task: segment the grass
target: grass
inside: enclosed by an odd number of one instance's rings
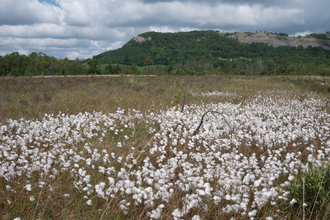
[[[304,100],[303,92],[310,91],[317,92],[324,100],[328,100],[329,95],[327,79],[308,80],[285,77],[261,77],[241,76],[237,77],[227,76],[159,76],[155,77],[139,76],[121,77],[38,78],[0,78],[0,123],[5,124],[7,119],[22,119],[41,120],[47,113],[56,115],[60,112],[70,115],[82,112],[93,112],[114,113],[119,109],[134,109],[144,112],[167,110],[172,107],[181,105],[185,88],[187,88],[187,96],[185,101],[187,105],[203,105],[220,102],[224,103],[229,102],[243,105],[253,98],[258,93],[263,94],[271,91],[281,93],[286,90],[286,98],[298,96]],[[6,192],[6,186],[8,182],[0,177],[0,213],[1,219],[12,219],[19,216],[29,219],[147,219],[147,210],[141,205],[135,206],[132,201],[131,210],[125,217],[117,205],[121,199],[111,198],[107,201],[94,196],[92,206],[86,206],[86,201],[70,182],[75,181],[68,171],[57,178],[41,180],[37,173],[32,174],[31,183],[45,182],[45,186],[41,188],[34,188],[32,192],[28,192],[17,185],[11,184],[13,192]],[[154,136],[148,132],[148,126],[153,120],[141,122],[136,118],[132,122],[135,126],[133,138],[126,143],[130,146],[134,145],[135,149],[127,150],[123,148],[116,149],[116,160],[120,157],[127,158],[132,153],[137,160],[137,164],[132,169],[142,165],[147,155],[151,161],[156,161],[158,154],[151,155],[143,151],[149,148],[150,141]],[[132,136],[133,129],[125,128],[123,124],[117,124],[118,134],[112,130],[108,130],[103,142],[98,141],[103,132],[98,131],[98,136],[93,138],[91,142],[93,149],[98,149],[100,153],[106,146],[114,146],[118,141],[123,141],[126,135]],[[239,215],[235,216],[223,212],[221,208],[230,203],[222,200],[219,206],[208,204],[209,212],[205,214],[203,207],[193,209],[185,218],[189,219],[199,212],[204,219],[224,219],[232,217],[239,219],[249,219]],[[169,203],[172,211],[176,208],[182,208],[182,198],[186,195],[180,191],[170,199]],[[190,95],[194,93],[204,93],[213,91],[235,93],[237,96],[215,96],[203,97]],[[93,185],[99,182],[104,176],[92,167],[85,167],[86,171],[90,174]],[[269,216],[276,212],[276,207],[267,204],[260,212],[260,218]],[[298,219],[302,217],[292,209],[283,209],[281,216],[289,216],[293,219]],[[263,155],[257,148],[246,149],[243,144],[238,150],[243,153]],[[68,145],[62,147],[75,150],[84,150],[84,146],[81,142],[75,146]],[[171,211],[163,212],[162,219],[173,219]],[[125,159],[114,166],[117,171],[124,167]],[[23,176],[16,179],[16,183],[22,183],[27,180]],[[188,151],[184,146],[180,146],[177,150]],[[86,162],[82,161],[77,164],[83,168]],[[179,178],[180,169],[178,170],[175,179]],[[167,152],[169,158],[174,152]],[[102,165],[102,160],[94,165]],[[69,197],[62,196],[69,192]],[[326,111],[330,111],[328,103]],[[34,199],[31,203],[31,193]],[[324,85],[318,83],[326,81]],[[283,207],[288,205],[285,201]],[[6,201],[11,200],[11,205]],[[304,150],[299,148],[294,150]]]
[[[113,112],[119,107],[125,109],[131,108],[137,109],[143,112],[149,109],[153,105],[156,109],[165,109],[181,102],[180,97],[174,96],[179,93],[183,94],[185,86],[187,86],[187,94],[192,93],[217,91],[222,92],[234,92],[242,98],[237,98],[231,101],[238,103],[241,102],[255,94],[257,91],[285,89],[289,91],[299,93],[307,90],[306,84],[297,84],[294,80],[289,78],[284,80],[280,77],[276,78],[272,77],[259,77],[203,76],[187,76],[177,77],[169,76],[147,77],[142,76],[120,77],[108,78],[110,77],[99,77],[57,78],[0,78],[0,121],[4,121],[8,118],[17,119],[23,118],[28,119],[40,119],[46,114],[58,114],[58,112],[69,114],[76,114],[80,112],[86,112],[101,111],[104,113]],[[202,100],[199,98],[188,97],[187,104],[200,103],[223,102],[231,100],[227,97],[204,97]],[[325,89],[320,91],[315,89],[326,96],[330,93]],[[312,82],[307,85],[313,86]]]

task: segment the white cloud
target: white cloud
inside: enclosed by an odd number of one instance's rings
[[[150,31],[166,33],[182,32],[186,32],[190,31],[195,30],[197,29],[189,28],[190,27],[182,28],[177,28],[177,29],[166,26],[150,26]]]
[[[265,8],[260,5],[250,6],[246,4],[240,5],[221,4],[211,7],[208,5],[204,5],[189,3],[176,2],[151,4],[145,5],[140,2],[128,2],[116,11],[118,20],[109,20],[107,24],[112,27],[116,25],[129,27],[130,26],[145,25],[153,27],[163,27],[165,26],[171,28],[189,27],[193,29],[197,28],[201,29],[205,26],[211,25],[215,28],[220,28],[224,26],[243,27],[241,26],[252,27],[259,27],[264,28],[270,25],[273,26],[277,26],[282,25],[288,21],[295,24],[300,22],[301,18],[297,19],[303,11],[299,9],[284,9],[277,7]],[[128,14],[131,16],[118,16],[121,14]]]
[[[313,32],[307,31],[303,32],[298,32],[290,36],[304,36],[309,35]]]
[[[122,46],[124,46],[122,45],[126,42],[121,41],[118,41],[111,43],[111,45],[105,48],[102,48],[104,50],[105,49],[106,51],[111,50],[117,49],[118,48]]]
[[[89,2],[83,1],[59,1],[62,10],[65,11],[65,16],[63,20],[68,24],[70,25],[77,26],[88,26],[90,23],[92,10],[90,10],[90,4],[87,3]]]
[[[58,11],[55,10],[56,7],[48,4],[44,4],[39,2],[35,0],[0,0],[0,25],[19,25],[23,24],[48,23],[59,23],[60,21],[58,15]]]

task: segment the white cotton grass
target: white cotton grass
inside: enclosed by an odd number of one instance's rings
[[[92,205],[92,200],[89,199],[86,203],[89,207],[90,206]]]
[[[97,206],[101,201],[129,216],[133,207],[143,207],[148,218],[159,219],[164,215],[179,219],[186,218],[188,212],[194,220],[203,219],[215,205],[228,215],[241,216],[258,219],[259,210],[269,204],[273,207],[284,201],[293,206],[297,201],[290,198],[289,189],[290,183],[298,174],[307,170],[310,164],[318,167],[330,161],[330,116],[325,110],[326,103],[313,94],[306,94],[304,99],[295,98],[289,99],[278,93],[267,92],[263,94],[258,94],[251,100],[239,104],[227,103],[192,105],[186,105],[183,114],[177,106],[164,111],[150,111],[144,114],[136,110],[118,109],[115,113],[105,114],[100,112],[82,113],[75,115],[45,115],[42,121],[10,120],[0,126],[1,137],[0,156],[0,177],[7,183],[3,186],[8,206],[12,205],[11,195],[18,195],[17,192],[24,192],[28,201],[34,203],[48,196],[38,196],[46,192],[53,195],[59,195],[65,200],[75,199],[80,196],[87,207]],[[211,113],[207,115],[197,135],[192,135],[199,124],[203,114],[210,109],[222,114]],[[140,142],[135,137],[142,129],[149,138]],[[218,95],[235,97],[235,94],[213,92],[203,96],[213,96]],[[67,191],[61,191],[57,186],[64,178]],[[273,219],[275,216],[262,216],[266,219]],[[107,212],[105,204],[101,212]],[[302,144],[307,149],[301,149]]]

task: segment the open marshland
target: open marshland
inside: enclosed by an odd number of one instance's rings
[[[203,76],[179,77],[162,76],[152,77],[123,77],[41,78],[0,78],[0,215],[2,219],[198,219],[328,219],[330,215],[330,169],[328,164],[330,160],[330,80],[326,78],[258,77]]]

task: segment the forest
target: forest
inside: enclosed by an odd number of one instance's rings
[[[309,46],[305,48],[301,46],[296,47],[286,46],[273,47],[263,43],[240,43],[236,38],[228,38],[232,33],[220,34],[216,31],[192,31],[190,32],[168,33],[149,32],[138,35],[144,40],[140,42],[132,39],[119,49],[105,52],[95,56],[91,59],[83,60],[57,59],[40,52],[34,52],[27,56],[15,52],[0,57],[0,76],[21,76],[66,75],[107,74],[155,74],[188,75],[216,74],[221,75],[231,74],[242,75],[269,75],[273,74],[292,75],[330,75],[330,51],[320,47]],[[325,40],[329,38],[324,34],[311,34],[316,38]],[[271,33],[286,37],[287,33]]]

